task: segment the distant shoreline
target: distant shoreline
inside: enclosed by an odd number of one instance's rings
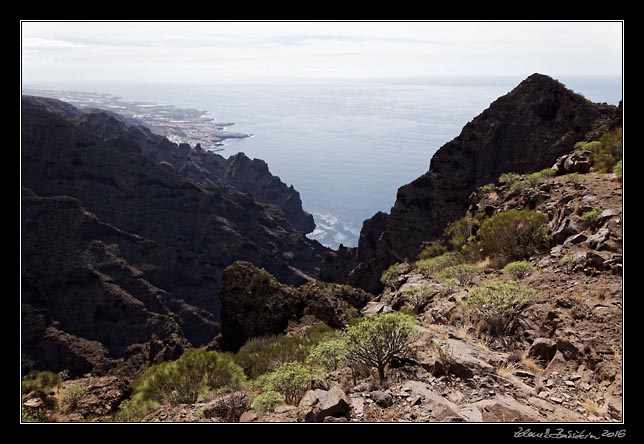
[[[127,101],[115,95],[92,92],[29,88],[23,88],[23,94],[53,98],[67,102],[80,108],[91,110],[101,110],[117,113],[127,118],[130,125],[135,125],[139,124],[147,127],[154,133],[166,137],[174,143],[186,143],[192,146],[199,144],[205,149],[216,151],[221,151],[225,150],[223,141],[229,139],[240,139],[249,137],[253,135],[229,131],[225,128],[235,125],[234,122],[217,122],[210,116],[209,112],[190,108],[180,108],[172,105],[160,104],[150,101]]]

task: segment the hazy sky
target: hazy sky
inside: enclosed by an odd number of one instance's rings
[[[43,22],[22,22],[22,72],[24,84],[66,84],[95,82],[150,83],[195,83],[206,84],[224,81],[257,81],[283,79],[314,79],[323,78],[358,79],[442,76],[526,76],[537,71],[554,76],[600,75],[622,75],[622,24],[618,22],[595,23],[575,22],[544,23],[346,22],[247,22],[179,23],[129,22],[125,23]]]

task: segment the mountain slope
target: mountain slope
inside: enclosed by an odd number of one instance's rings
[[[271,174],[266,163],[258,159],[251,160],[242,153],[226,158],[213,152],[205,150],[198,145],[193,149],[187,144],[178,145],[161,136],[152,133],[149,129],[110,111],[81,109],[55,99],[31,96],[23,96],[23,102],[46,109],[68,120],[85,132],[93,135],[106,142],[122,140],[133,142],[139,146],[143,155],[157,163],[163,163],[204,186],[215,185],[231,186],[242,192],[248,193],[258,202],[279,206],[292,226],[303,233],[310,233],[315,227],[313,217],[303,210],[300,195],[295,189],[284,184],[279,178]]]
[[[298,284],[305,282],[304,274],[315,275],[326,249],[293,228],[277,206],[259,204],[249,195],[233,188],[214,185],[205,187],[166,166],[157,164],[143,156],[136,142],[124,136],[106,142],[48,111],[28,103],[23,103],[22,126],[22,187],[29,189],[23,197],[23,244],[32,246],[28,255],[23,256],[23,285],[40,291],[46,297],[28,299],[30,305],[46,314],[61,329],[84,339],[99,341],[108,357],[121,357],[128,345],[148,340],[151,335],[166,336],[175,333],[196,345],[211,341],[218,329],[219,309],[218,291],[224,267],[241,258],[265,268],[284,282]],[[76,215],[71,221],[63,217],[29,218],[28,205],[35,214],[47,214],[47,202],[39,197],[69,196],[75,199]],[[105,331],[118,331],[117,338],[90,333],[90,326],[97,315],[98,306],[115,304],[120,297],[135,308],[124,309],[114,315],[105,315]],[[86,256],[92,247],[114,252],[111,261],[121,264],[135,276],[125,276],[123,285],[113,274],[115,267],[106,265],[108,271],[102,271]],[[109,225],[122,235],[110,235],[105,240],[103,231],[74,233],[74,226],[86,226],[78,221],[87,211],[100,221],[102,227]],[[71,278],[52,285],[51,281],[58,278],[59,270],[39,265],[59,261],[78,264],[80,270],[94,270],[77,276],[72,271],[64,272]],[[96,289],[75,302],[63,299],[78,289],[76,279],[86,275]],[[165,301],[153,311],[139,301],[147,298],[146,293],[164,294]],[[170,317],[160,322],[166,330],[158,331],[146,328],[159,310]],[[65,241],[49,238],[54,233],[64,233],[76,240]],[[121,287],[110,294],[101,282],[109,282]],[[39,355],[34,353],[34,367],[47,368]],[[130,330],[121,327],[122,322],[135,322]],[[29,220],[37,222],[39,229],[29,228]],[[127,287],[137,281],[137,287]]]
[[[567,89],[560,83],[545,75],[533,74],[466,125],[459,136],[442,146],[432,158],[428,172],[398,190],[396,201],[388,217],[378,214],[364,223],[358,248],[357,267],[348,276],[348,282],[371,292],[381,290],[379,275],[389,264],[417,256],[424,242],[441,237],[446,224],[464,215],[469,194],[479,186],[494,181],[504,172],[526,173],[551,166],[558,156],[571,151],[577,141],[590,139],[609,127],[616,114],[615,106],[596,104]]]

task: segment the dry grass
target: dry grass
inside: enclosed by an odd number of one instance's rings
[[[448,333],[446,332],[440,333],[439,340],[444,341],[446,341],[449,337]]]
[[[476,330],[474,326],[470,323],[466,323],[457,328],[455,331],[456,336],[457,336],[463,339],[472,341],[474,338],[470,332],[472,330]]]
[[[595,416],[602,417],[606,416],[607,412],[607,405],[603,405],[594,400],[590,399],[586,399],[580,404],[584,409]]]
[[[523,358],[521,361],[522,366],[532,373],[534,374],[538,374],[542,372],[543,370],[541,366],[539,364],[534,358],[529,356],[530,357]]]
[[[489,352],[490,350],[487,343],[481,340],[479,340],[475,342],[475,346],[479,349],[484,352]]]
[[[505,363],[496,369],[496,374],[501,377],[506,378],[508,378],[513,375],[516,370],[518,369],[516,365],[512,363]]]
[[[478,269],[482,271],[488,268],[492,267],[493,261],[488,257],[485,258],[485,259],[478,262],[475,265]]]

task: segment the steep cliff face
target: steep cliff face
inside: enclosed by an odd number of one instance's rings
[[[83,363],[122,356],[129,345],[147,341],[153,336],[162,338],[177,335],[197,346],[210,341],[217,332],[220,306],[218,294],[223,269],[235,260],[245,259],[265,268],[285,283],[300,284],[305,282],[305,274],[316,275],[323,255],[328,250],[293,228],[278,206],[260,204],[248,194],[231,187],[201,185],[167,166],[157,164],[142,155],[140,146],[125,134],[105,141],[37,105],[23,103],[22,126],[22,186],[29,189],[23,197],[23,286],[34,291],[23,296],[23,303],[34,309],[23,312],[23,325],[31,325],[29,368],[48,368],[49,361],[41,353],[44,337],[66,338],[88,346],[66,348],[91,350]],[[56,206],[60,203],[71,207],[64,211]]]
[[[235,351],[250,338],[282,333],[288,326],[289,321],[297,321],[304,315],[312,316],[332,327],[339,328],[359,316],[358,309],[363,307],[370,299],[370,295],[361,290],[349,286],[311,281],[297,288],[280,283],[264,270],[244,261],[237,261],[225,269],[220,295],[222,304],[221,344],[225,349]]]
[[[469,194],[479,186],[496,180],[501,173],[510,172],[526,173],[551,166],[558,156],[571,151],[576,142],[589,138],[608,128],[616,113],[614,106],[596,104],[567,89],[560,83],[545,75],[535,74],[530,76],[509,93],[493,102],[490,107],[466,125],[460,135],[440,148],[432,158],[428,172],[398,190],[396,202],[388,217],[379,214],[364,222],[358,256],[361,262],[348,276],[348,282],[372,292],[380,290],[379,275],[388,264],[417,256],[423,241],[439,238],[448,223],[464,215]]]
[[[161,163],[205,186],[216,185],[233,187],[242,192],[250,194],[257,202],[278,206],[282,210],[290,224],[296,229],[304,233],[310,233],[315,227],[312,215],[303,210],[300,195],[292,186],[288,186],[270,173],[267,163],[258,159],[250,159],[242,153],[226,158],[213,152],[202,149],[198,144],[194,149],[186,144],[176,144],[161,136],[154,134],[147,128],[111,112],[98,110],[81,110],[60,100],[30,96],[23,96],[23,102],[43,108],[68,120],[85,132],[95,136],[106,142],[125,141],[138,145],[143,155],[157,163]]]

